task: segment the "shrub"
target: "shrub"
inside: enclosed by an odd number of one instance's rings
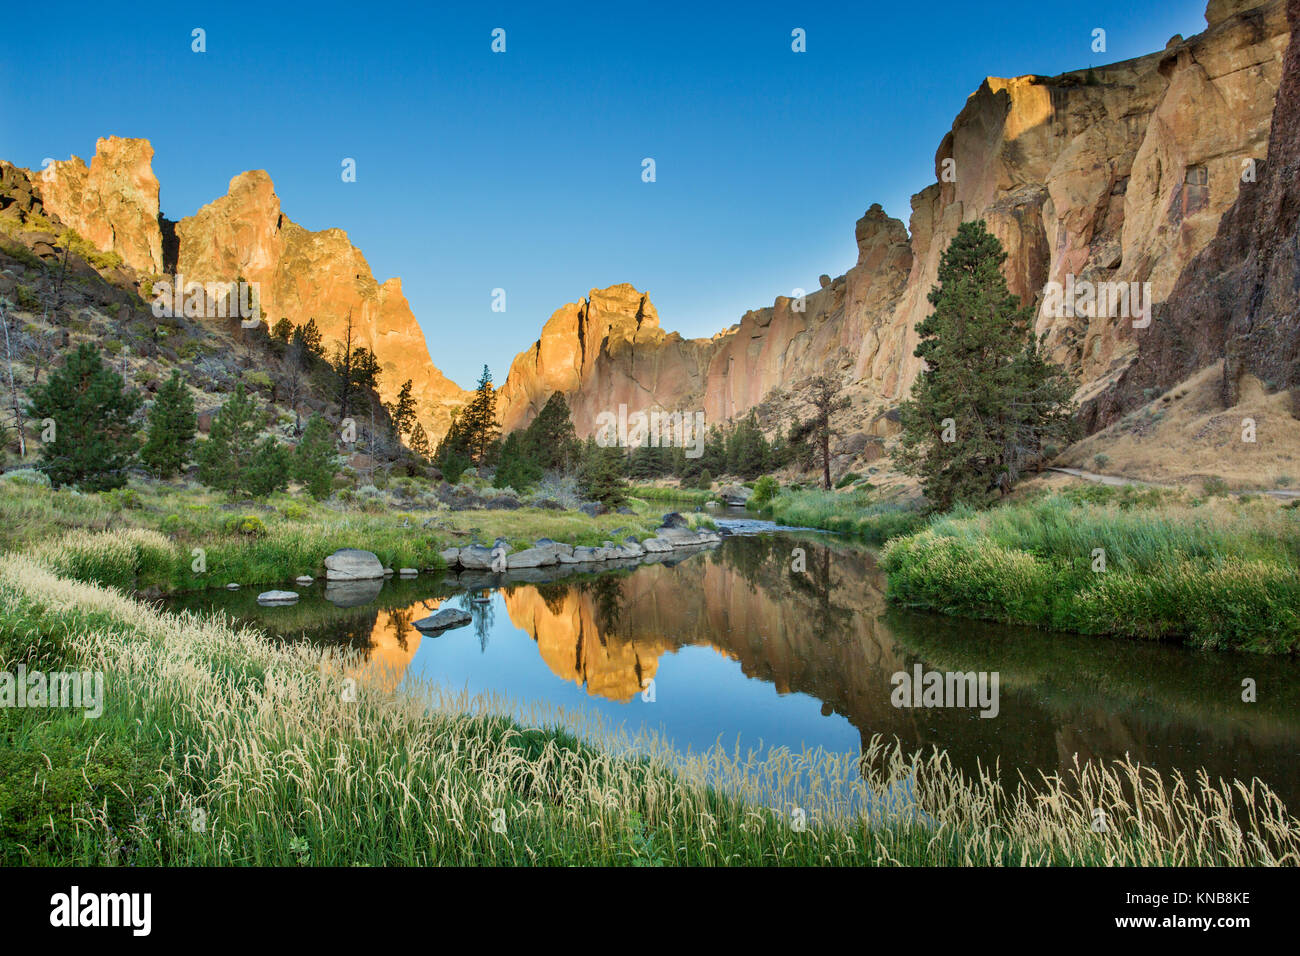
[[[231,517],[226,520],[224,527],[227,533],[251,537],[264,537],[268,532],[263,522],[258,516],[248,515]]]
[[[776,496],[780,489],[779,483],[771,475],[765,475],[760,477],[754,485],[753,492],[750,503],[753,507],[759,507],[765,504]]]

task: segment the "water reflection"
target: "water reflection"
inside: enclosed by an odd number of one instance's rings
[[[680,560],[549,580],[536,570],[522,580],[486,576],[387,582],[368,604],[338,607],[314,590],[294,607],[258,608],[252,593],[203,595],[182,602],[191,607],[222,607],[278,636],[342,643],[366,652],[369,665],[396,680],[408,672],[472,690],[500,690],[517,699],[595,708],[619,720],[659,727],[683,747],[703,748],[719,738],[852,752],[875,733],[900,737],[908,746],[946,748],[957,765],[973,772],[979,764],[1033,773],[1068,769],[1074,759],[1130,757],[1163,770],[1206,768],[1213,776],[1261,777],[1292,806],[1300,805],[1300,693],[1295,662],[1039,632],[911,613],[890,607],[873,557],[821,536],[777,535],[728,539],[722,547]],[[975,709],[897,709],[890,703],[891,676],[920,662],[928,669],[1000,672],[1000,716],[982,720]],[[445,602],[472,612],[474,623],[464,628],[423,637],[411,624]],[[1240,701],[1241,678],[1257,680],[1258,703]],[[643,702],[640,691],[655,679],[656,704]],[[804,549],[806,570],[792,569],[795,547]]]

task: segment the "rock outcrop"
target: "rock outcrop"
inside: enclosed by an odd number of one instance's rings
[[[231,180],[227,193],[176,224],[160,218],[158,181],[151,169],[152,147],[147,140],[110,137],[98,140],[90,166],[77,158],[56,162],[29,176],[47,211],[103,251],[113,251],[140,274],[180,274],[186,282],[233,282],[241,277],[258,285],[262,308],[270,325],[282,317],[299,326],[314,318],[329,349],[342,338],[349,314],[353,321],[353,344],[370,348],[380,361],[379,395],[386,401],[394,401],[403,382],[410,378],[419,418],[434,443],[445,433],[453,410],[465,403],[468,394],[444,376],[431,360],[425,339],[396,278],[377,283],[365,258],[341,229],[306,230],[284,215],[269,175],[261,170],[242,173]]]
[[[147,140],[112,136],[96,140],[96,150],[89,167],[78,157],[49,163],[43,170],[31,173],[46,209],[102,251],[119,253],[125,263],[142,273],[162,273],[164,266],[158,180],[150,167],[154,149]]]
[[[1264,156],[1289,32],[1283,1],[1216,0],[1207,8],[1207,30],[1188,39],[1174,37],[1163,51],[1123,62],[1049,77],[988,78],[970,97],[935,154],[936,183],[913,196],[910,232],[874,205],[857,225],[858,263],[800,300],[784,296],[711,339],[686,340],[662,330],[647,296],[628,285],[599,290],[553,314],[535,346],[517,356],[501,393],[505,427],[525,425],[554,390],[567,393],[580,436],[591,432],[600,411],[701,408],[712,425],[736,417],[816,373],[838,374],[855,401],[864,430],[880,437],[891,433],[887,411],[906,395],[921,365],[915,354],[915,326],[927,313],[940,257],[962,221],[983,219],[1007,249],[1006,279],[1025,305],[1038,305],[1037,331],[1046,338],[1049,355],[1075,375],[1084,401],[1110,390],[1136,358],[1141,316],[1049,310],[1042,294],[1048,282],[1146,283],[1153,304],[1164,303],[1190,262],[1206,247],[1242,187],[1242,173]]]
[[[259,285],[261,304],[270,324],[283,317],[298,325],[313,317],[327,343],[341,341],[350,314],[353,327],[353,342],[371,349],[380,361],[379,394],[386,401],[394,401],[403,382],[410,378],[420,420],[434,441],[446,432],[452,411],[466,402],[466,393],[442,374],[432,362],[423,334],[402,291],[400,278],[377,283],[363,255],[340,229],[306,230],[283,214],[269,174],[261,170],[242,173],[232,179],[227,193],[175,225],[179,245],[177,271],[187,281],[232,281],[240,276]]]

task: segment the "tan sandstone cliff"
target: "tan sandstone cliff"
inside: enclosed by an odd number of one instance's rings
[[[366,260],[341,229],[307,231],[283,214],[270,177],[263,171],[244,172],[232,179],[227,193],[176,224],[165,222],[159,215],[159,183],[150,166],[154,148],[145,139],[100,138],[90,167],[76,157],[31,174],[47,209],[102,250],[118,252],[139,274],[180,274],[186,282],[232,282],[240,277],[258,284],[262,307],[270,324],[283,317],[298,325],[314,317],[328,347],[342,337],[349,311],[354,324],[354,343],[371,348],[380,361],[379,395],[392,402],[404,381],[410,378],[420,420],[434,442],[446,431],[452,411],[464,403],[467,394],[443,375],[431,360],[425,338],[401,289],[400,278],[377,283]],[[164,252],[164,235],[175,228],[174,263]]]
[[[551,316],[538,343],[517,357],[501,393],[505,427],[526,424],[556,388],[569,394],[580,435],[600,411],[641,408],[702,408],[713,424],[757,407],[770,393],[822,372],[836,373],[856,400],[858,422],[878,434],[888,433],[881,414],[905,397],[919,369],[914,327],[927,313],[940,257],[962,221],[984,219],[1007,248],[1007,283],[1027,304],[1039,301],[1047,282],[1148,283],[1153,304],[1164,302],[1188,263],[1210,242],[1225,211],[1235,202],[1249,161],[1263,159],[1289,31],[1283,2],[1215,1],[1207,8],[1207,30],[1188,39],[1173,37],[1164,51],[1107,66],[1049,77],[987,78],[969,98],[935,155],[936,182],[913,197],[910,232],[874,205],[857,225],[858,263],[846,275],[824,282],[802,305],[784,296],[711,339],[687,340],[661,330],[649,299],[628,285],[599,291]],[[1134,316],[1056,315],[1043,310],[1037,321],[1052,356],[1076,376],[1084,400],[1111,387],[1136,356]]]

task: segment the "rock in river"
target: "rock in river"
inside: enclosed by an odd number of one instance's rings
[[[375,554],[371,552],[357,549],[340,549],[325,559],[326,575],[327,581],[351,581],[377,579],[382,579],[384,575],[384,568]]]
[[[257,600],[260,605],[282,605],[291,604],[297,602],[299,598],[298,593],[292,591],[272,590],[271,591],[263,592],[258,595]]]
[[[472,621],[472,616],[469,612],[456,608],[442,608],[434,614],[414,622],[413,626],[420,631],[435,631],[464,626]]]

